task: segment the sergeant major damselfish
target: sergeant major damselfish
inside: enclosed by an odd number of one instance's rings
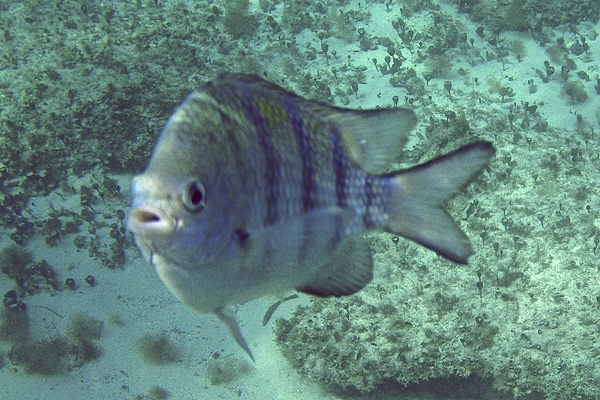
[[[466,263],[473,250],[468,239],[444,209],[445,203],[487,166],[496,151],[490,142],[478,141],[406,170],[387,172],[391,163],[399,157],[417,120],[414,112],[406,108],[350,110],[306,100],[256,76],[227,74],[207,82],[188,96],[169,119],[155,147],[147,169],[134,178],[132,189],[133,205],[128,224],[142,253],[174,295],[200,313],[213,313],[223,321],[239,345],[253,358],[251,350],[239,329],[232,305],[292,289],[319,296],[345,296],[360,290],[372,280],[372,253],[363,236],[366,231],[384,230],[412,240],[457,263]]]

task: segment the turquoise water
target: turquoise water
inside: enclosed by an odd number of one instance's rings
[[[592,399],[600,396],[600,297],[597,256],[600,233],[598,178],[600,107],[598,2],[484,1],[142,1],[126,2],[0,2],[0,155],[1,263],[0,290],[5,293],[0,328],[0,392],[3,398],[216,398],[461,398]],[[265,328],[260,320],[277,296],[241,306],[242,327],[257,360],[255,365],[239,350],[213,316],[200,316],[176,301],[140,257],[123,225],[130,206],[130,177],[144,169],[161,128],[176,105],[196,86],[222,72],[255,73],[305,97],[349,108],[412,107],[421,121],[394,169],[410,167],[476,140],[491,140],[499,151],[491,166],[449,205],[449,211],[472,241],[475,252],[467,266],[457,266],[408,241],[382,232],[368,235],[376,260],[374,280],[361,292],[348,298],[314,300],[306,296],[283,304]],[[156,360],[144,350],[157,338],[159,349],[174,347]]]

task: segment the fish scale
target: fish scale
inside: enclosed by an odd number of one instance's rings
[[[249,101],[243,103],[251,122],[257,127],[260,146],[263,150],[264,164],[270,166],[266,173],[264,184],[266,192],[266,206],[267,214],[265,226],[275,223],[279,214],[283,217],[290,216],[285,211],[295,211],[297,207],[288,208],[276,206],[281,202],[298,204],[297,198],[281,199],[286,192],[285,187],[289,186],[300,187],[300,202],[304,213],[318,206],[328,205],[335,199],[337,205],[350,206],[360,211],[364,227],[375,227],[373,213],[384,212],[381,208],[374,207],[374,185],[382,186],[381,182],[377,182],[374,176],[364,173],[345,158],[335,160],[334,153],[339,157],[344,156],[342,151],[336,151],[333,141],[340,141],[334,137],[339,133],[331,132],[330,144],[323,140],[328,136],[316,134],[307,128],[300,115],[302,111],[289,101],[283,101],[281,106],[272,105],[264,106]],[[294,132],[297,149],[292,149],[286,144],[276,149],[271,137],[276,135],[270,127]],[[329,190],[331,186],[329,176],[333,165],[333,171],[340,177],[335,195]],[[279,160],[284,158],[281,154],[297,156],[297,166],[293,163],[283,166]],[[320,170],[316,170],[314,149],[319,150]],[[316,173],[325,177],[319,186],[315,180]],[[286,174],[286,179],[281,179],[278,172],[283,169]],[[300,182],[292,171],[301,170]],[[274,122],[275,119],[283,119],[285,122]],[[348,175],[354,179],[350,180],[344,179]],[[268,112],[259,112],[262,108]]]
[[[473,252],[469,240],[444,209],[446,202],[479,174],[496,152],[490,142],[478,141],[407,170],[388,172],[389,165],[400,155],[417,120],[413,111],[405,108],[366,110],[347,110],[303,99],[255,76],[227,74],[210,81],[191,93],[175,111],[163,129],[146,170],[134,178],[132,189],[133,205],[128,225],[141,252],[175,296],[200,313],[213,313],[222,320],[239,345],[253,358],[252,353],[237,323],[232,306],[267,295],[294,289],[318,296],[345,296],[360,290],[372,280],[373,260],[363,233],[374,230],[384,230],[412,240],[457,263],[465,263]]]

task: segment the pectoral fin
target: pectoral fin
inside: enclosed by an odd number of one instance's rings
[[[279,279],[285,283],[281,289],[289,289],[290,281],[294,285],[306,281],[325,258],[329,257],[336,247],[344,238],[346,227],[353,217],[352,212],[336,207],[330,207],[311,211],[298,216],[288,218],[268,227],[248,232],[238,240],[239,248],[244,258],[244,266],[248,274],[259,274],[264,278],[280,275]]]

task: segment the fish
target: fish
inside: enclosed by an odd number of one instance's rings
[[[257,76],[242,74],[223,74],[205,83],[190,93],[171,115],[158,138],[146,169],[132,181],[132,206],[127,224],[143,257],[153,267],[164,284],[179,300],[199,313],[214,314],[222,321],[239,346],[254,360],[253,354],[239,327],[234,310],[236,306],[264,296],[295,290],[321,297],[350,295],[361,290],[373,279],[373,257],[364,233],[371,231],[386,231],[413,241],[458,264],[466,264],[473,250],[468,238],[444,208],[447,201],[474,179],[490,162],[495,152],[493,144],[487,141],[477,141],[405,170],[389,171],[390,165],[399,158],[417,121],[415,111],[402,107],[356,110],[341,108],[305,99]]]

